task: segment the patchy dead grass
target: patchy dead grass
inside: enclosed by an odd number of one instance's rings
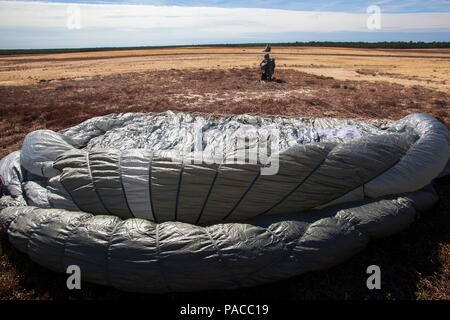
[[[449,127],[450,121],[449,109],[450,99],[448,94],[416,86],[411,88],[386,82],[342,81],[327,77],[320,77],[293,70],[281,70],[276,73],[276,77],[283,80],[282,84],[275,82],[270,83],[258,81],[259,73],[251,68],[224,70],[172,70],[107,76],[78,81],[68,80],[25,86],[0,87],[0,131],[1,157],[20,148],[25,135],[32,130],[43,129],[60,130],[77,124],[92,117],[112,113],[181,111],[215,116],[246,113],[271,116],[334,117],[344,118],[399,119],[411,113],[423,112],[433,115]]]
[[[249,67],[256,68],[262,57],[263,47],[186,47],[178,48],[92,52],[26,55],[0,57],[0,86],[25,85],[65,79],[86,79],[96,76],[167,70],[173,68],[195,70],[201,68],[211,70]],[[294,69],[318,75],[331,76],[340,80],[357,80],[376,81],[381,80],[408,86],[420,85],[444,92],[450,92],[450,49],[398,50],[342,48],[280,47],[272,47],[271,55],[276,58],[278,68]],[[364,70],[373,70],[375,73],[364,74]],[[357,71],[362,69],[363,73]]]

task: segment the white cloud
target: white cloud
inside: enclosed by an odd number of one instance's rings
[[[123,5],[79,4],[81,16],[81,28],[132,29],[161,29],[168,28],[181,34],[194,33],[202,33],[198,36],[230,36],[242,34],[304,32],[371,31],[366,28],[366,21],[369,15],[340,12],[327,12],[245,8],[184,7],[176,6]],[[20,2],[0,1],[0,28],[65,28],[68,17],[67,8],[70,4],[56,3]],[[439,31],[443,29],[450,30],[450,13],[429,13],[381,14],[381,31]]]

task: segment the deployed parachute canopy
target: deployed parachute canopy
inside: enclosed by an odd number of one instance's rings
[[[132,113],[97,117],[60,132],[45,130],[31,132],[25,139],[21,151],[14,152],[0,161],[0,172],[5,196],[0,199],[0,225],[7,229],[12,243],[38,263],[57,271],[64,271],[65,265],[76,264],[81,267],[86,280],[115,286],[124,290],[154,292],[229,288],[253,285],[336,264],[363,248],[370,237],[382,237],[401,230],[411,222],[416,212],[430,208],[438,198],[427,186],[445,169],[450,153],[448,129],[441,123],[426,114],[415,114],[390,122],[332,119],[281,118],[271,119],[245,115],[213,120],[169,112],[161,116]]]

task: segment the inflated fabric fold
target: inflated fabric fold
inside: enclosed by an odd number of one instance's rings
[[[84,280],[136,292],[163,292],[237,288],[275,281],[313,270],[327,268],[343,261],[363,249],[370,239],[389,236],[407,227],[418,212],[429,210],[439,199],[431,186],[433,179],[445,173],[450,154],[450,134],[444,125],[429,115],[414,114],[397,121],[372,121],[337,119],[276,118],[270,119],[245,115],[214,119],[168,112],[161,116],[133,113],[97,117],[59,132],[44,130],[32,132],[25,138],[22,150],[14,152],[0,160],[0,173],[4,195],[0,200],[0,226],[7,231],[12,244],[36,262],[54,271],[64,272],[69,265],[79,265]]]

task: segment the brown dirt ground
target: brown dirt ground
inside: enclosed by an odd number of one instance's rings
[[[0,57],[0,86],[32,84],[42,81],[59,81],[59,79],[86,79],[91,77],[132,72],[142,72],[168,70],[172,68],[193,70],[201,68],[206,69],[224,69],[254,67],[262,57],[263,47],[186,47],[176,48],[96,52],[26,55]],[[283,47],[272,47],[271,55],[276,58],[278,69],[294,69],[318,75],[328,75],[340,80],[386,81],[409,86],[420,85],[447,93],[450,91],[450,49],[422,49],[410,50],[335,48]],[[359,70],[369,70],[369,73],[360,73]]]
[[[276,77],[283,82],[259,82],[259,70],[249,68],[222,70],[172,70],[102,76],[80,81],[70,80],[54,82],[44,82],[35,85],[0,87],[0,140],[1,148],[0,157],[20,148],[25,135],[32,130],[45,129],[60,130],[77,124],[92,117],[111,113],[181,111],[215,116],[246,113],[271,116],[326,117],[384,119],[399,119],[411,113],[429,113],[450,127],[450,95],[419,86],[407,87],[385,82],[343,81],[309,74],[294,70],[284,69],[276,72]]]
[[[92,117],[111,113],[180,111],[215,116],[246,113],[273,116],[328,117],[378,119],[399,119],[410,113],[423,112],[433,115],[450,127],[450,94],[419,86],[408,86],[387,82],[340,80],[289,69],[277,70],[276,77],[280,82],[262,83],[258,81],[259,71],[254,68],[204,69],[172,69],[166,70],[100,75],[83,80],[42,81],[38,84],[0,87],[0,129],[1,157],[20,148],[24,136],[30,131],[44,128],[58,130],[72,126]],[[420,216],[410,228],[390,238],[371,242],[366,250],[345,263],[325,271],[313,272],[269,285],[231,291],[204,292],[195,294],[141,295],[126,293],[110,288],[84,283],[82,291],[72,292],[65,289],[66,275],[51,272],[35,264],[11,247],[4,232],[1,239],[0,266],[0,299],[150,299],[154,301],[185,301],[215,298],[295,300],[308,299],[449,299],[449,242],[450,177],[438,179],[435,186],[442,199],[436,208]],[[378,264],[382,271],[382,290],[370,292],[365,286],[367,265]]]

